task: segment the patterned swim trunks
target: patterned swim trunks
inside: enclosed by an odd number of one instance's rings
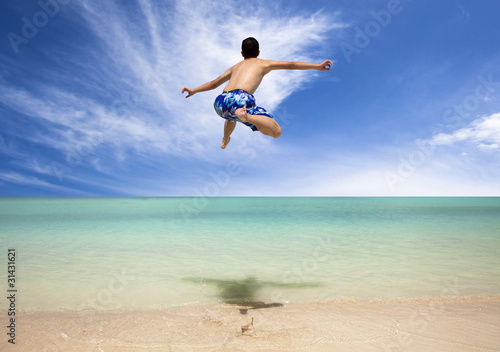
[[[242,90],[232,90],[234,91],[224,92],[215,99],[214,106],[215,110],[219,116],[230,121],[234,122],[238,121],[250,127],[254,131],[258,130],[256,126],[250,123],[241,121],[235,114],[235,111],[239,108],[246,107],[247,113],[253,115],[264,115],[270,118],[275,118],[263,108],[256,105],[254,96]]]

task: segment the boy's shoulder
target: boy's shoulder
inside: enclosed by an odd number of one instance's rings
[[[265,66],[272,62],[272,60],[269,60],[257,58],[251,58],[249,59],[245,59],[239,62],[232,67],[245,66]]]

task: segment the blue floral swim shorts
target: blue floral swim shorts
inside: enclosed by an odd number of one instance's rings
[[[214,106],[215,110],[219,116],[230,121],[234,122],[238,121],[250,127],[254,131],[258,130],[256,126],[250,123],[241,121],[235,114],[235,111],[239,108],[246,107],[248,114],[255,115],[264,115],[270,118],[275,118],[263,108],[256,105],[254,96],[242,90],[232,90],[234,91],[224,92],[215,99]]]

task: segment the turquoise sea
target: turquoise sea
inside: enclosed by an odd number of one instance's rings
[[[7,250],[14,249],[16,253],[16,270],[17,308],[23,310],[146,309],[166,308],[181,305],[244,301],[265,303],[306,302],[322,300],[356,300],[411,299],[450,296],[500,296],[500,198],[0,198],[0,283],[7,291]],[[7,300],[1,300],[0,310],[7,309]]]

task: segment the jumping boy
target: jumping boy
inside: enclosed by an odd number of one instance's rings
[[[270,113],[255,104],[254,94],[266,74],[273,70],[285,69],[296,70],[307,70],[314,69],[326,71],[331,69],[332,61],[328,60],[318,64],[303,62],[291,62],[257,59],[260,53],[258,41],[254,38],[250,37],[243,40],[241,53],[244,60],[231,67],[214,80],[193,89],[183,88],[181,93],[188,92],[187,98],[197,93],[215,89],[225,82],[230,80],[223,92],[215,100],[214,107],[218,115],[225,119],[224,134],[220,148],[225,149],[230,140],[230,136],[234,130],[238,121],[250,127],[253,131],[257,130],[264,134],[277,138],[281,135],[281,128]]]

